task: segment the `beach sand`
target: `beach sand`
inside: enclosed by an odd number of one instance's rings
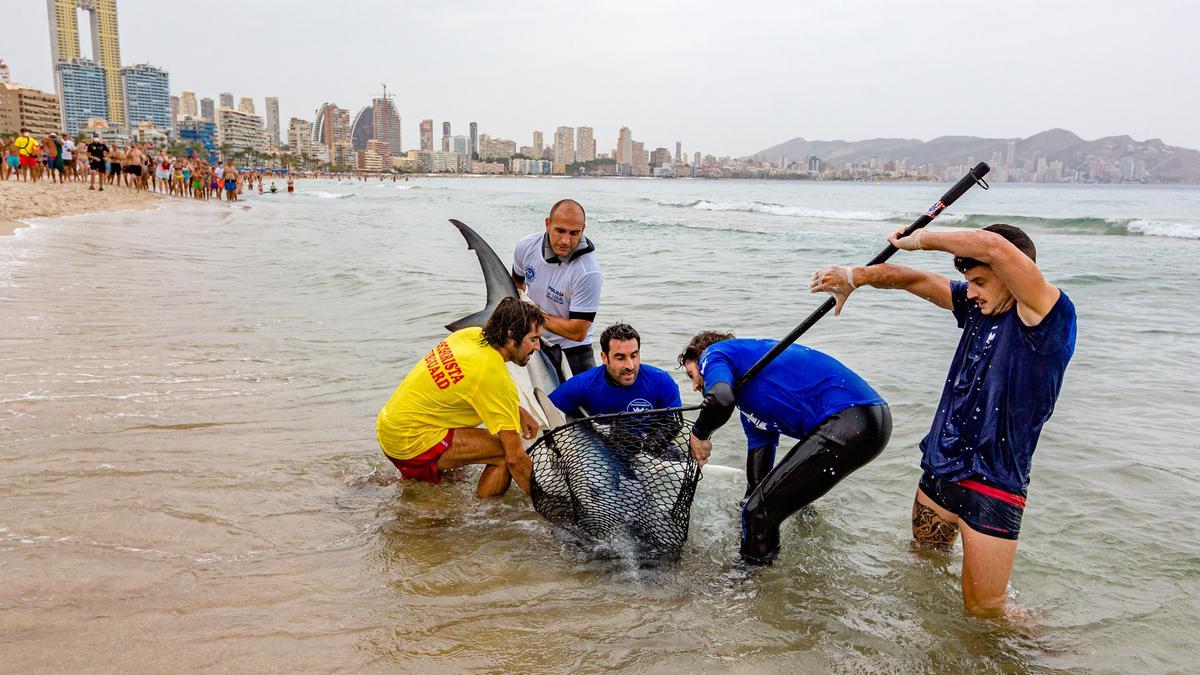
[[[162,196],[143,191],[135,192],[122,187],[108,187],[102,192],[88,190],[86,183],[56,184],[45,180],[34,183],[10,181],[0,182],[0,236],[10,235],[27,224],[21,220],[38,217],[49,217],[93,212],[140,208],[149,208],[159,203]]]

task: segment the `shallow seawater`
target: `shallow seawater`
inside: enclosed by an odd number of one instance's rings
[[[1046,276],[1072,296],[1080,315],[1078,346],[1056,411],[1039,444],[1010,596],[1034,617],[1017,628],[962,616],[956,555],[913,554],[908,529],[919,451],[958,336],[952,316],[912,297],[874,290],[856,294],[841,317],[823,319],[804,340],[859,371],[892,404],[896,427],[888,450],[786,525],[780,562],[752,573],[734,564],[742,477],[735,471],[708,471],[697,489],[689,542],[677,564],[649,567],[589,549],[550,527],[516,489],[498,501],[477,501],[471,480],[440,486],[371,480],[392,473],[374,441],[374,415],[409,368],[444,334],[443,325],[483,306],[483,287],[477,263],[447,218],[473,225],[505,259],[520,236],[539,228],[550,204],[567,195],[582,201],[606,277],[599,326],[621,319],[640,329],[645,362],[668,368],[691,334],[705,328],[733,329],[743,336],[781,337],[823,300],[807,293],[809,273],[825,263],[865,262],[948,186],[719,181],[420,179],[406,183],[301,181],[296,195],[251,195],[239,204],[181,202],[159,210],[46,220],[0,241],[0,626],[7,670],[596,670],[621,667],[643,671],[1189,670],[1200,655],[1200,460],[1196,457],[1197,285],[1190,271],[1200,248],[1200,189],[998,185],[969,193],[943,217],[943,228],[1012,221],[1030,229]],[[714,463],[740,468],[745,447],[737,424],[715,436]],[[895,259],[950,274],[948,256],[915,252]],[[681,371],[673,370],[688,403],[698,402]]]

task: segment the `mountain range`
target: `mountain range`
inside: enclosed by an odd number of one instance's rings
[[[1065,129],[1051,129],[1023,139],[945,136],[926,141],[918,139],[879,138],[856,141],[811,141],[798,137],[751,155],[752,159],[776,162],[782,157],[787,162],[806,162],[810,156],[816,155],[825,166],[835,167],[847,162],[864,162],[876,157],[883,161],[907,159],[908,165],[933,164],[949,165],[966,164],[971,157],[976,161],[992,161],[994,152],[1005,158],[1009,141],[1015,141],[1014,167],[1043,156],[1048,161],[1062,161],[1066,168],[1081,169],[1097,161],[1111,165],[1125,158],[1145,161],[1146,182],[1200,184],[1200,151],[1165,144],[1160,138],[1138,141],[1127,135],[1113,136],[1088,141]]]

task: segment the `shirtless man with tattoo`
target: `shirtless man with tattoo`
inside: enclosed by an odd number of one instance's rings
[[[834,295],[838,314],[852,291],[861,286],[905,290],[953,313],[962,333],[930,430],[921,443],[923,470],[912,509],[913,537],[923,547],[948,549],[961,532],[963,540],[962,595],[966,611],[979,616],[1005,615],[1007,592],[1029,481],[1032,456],[1043,425],[1051,416],[1076,339],[1076,311],[1067,295],[1046,281],[1037,265],[1035,245],[1023,231],[1011,225],[997,224],[979,230],[960,232],[917,231],[906,238],[899,231],[889,239],[900,251],[933,250],[954,254],[954,265],[966,280],[957,282],[935,273],[890,264],[826,267],[814,274],[810,290]]]

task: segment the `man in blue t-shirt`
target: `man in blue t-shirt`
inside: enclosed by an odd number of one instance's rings
[[[900,250],[936,250],[950,253],[965,282],[921,270],[887,264],[864,267],[829,266],[813,274],[812,292],[829,292],[836,298],[838,313],[853,289],[862,286],[903,289],[952,312],[962,332],[930,430],[921,443],[923,471],[912,508],[913,537],[920,545],[949,549],[961,530],[963,541],[962,585],[964,606],[973,614],[995,617],[1005,612],[1006,589],[1016,551],[1033,454],[1042,427],[1051,415],[1076,341],[1076,311],[1068,296],[1046,281],[1036,263],[1036,250],[1030,238],[1017,227],[998,223],[972,232],[933,232],[922,229],[905,238],[900,231],[889,239]]]
[[[693,456],[703,465],[711,453],[710,435],[727,421],[736,405],[750,446],[747,463],[748,495],[743,505],[741,555],[748,563],[768,564],[778,556],[780,524],[791,514],[827,493],[838,482],[879,455],[891,437],[891,416],[887,404],[862,378],[832,357],[795,343],[740,388],[734,389],[735,382],[778,342],[771,340],[735,339],[732,333],[706,331],[695,335],[678,358],[696,389],[706,395],[701,412],[693,426],[690,445]],[[799,439],[782,461],[772,466],[780,434]]]
[[[556,407],[568,415],[580,416],[627,412],[641,412],[649,410],[681,407],[679,388],[671,376],[661,369],[640,363],[640,336],[632,326],[618,322],[605,329],[600,338],[602,365],[589,369],[567,380],[550,394],[550,398]]]

